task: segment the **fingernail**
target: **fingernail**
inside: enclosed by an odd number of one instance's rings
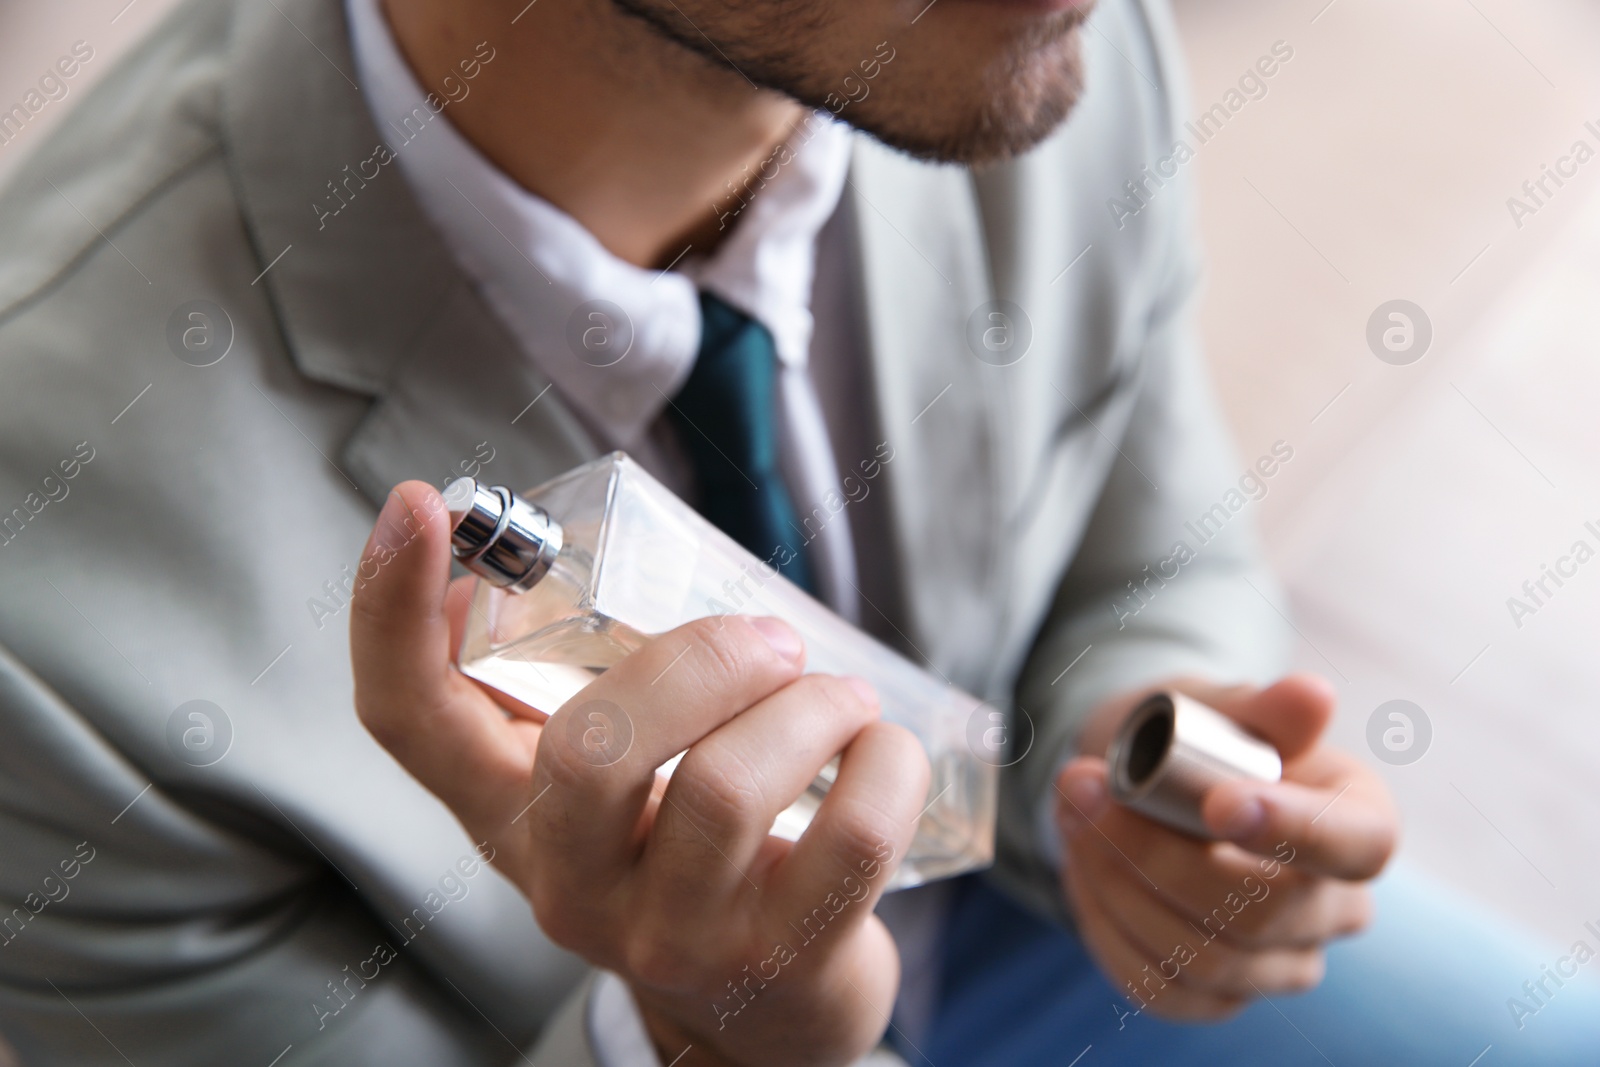
[[[1223,822],[1221,832],[1225,839],[1236,841],[1243,841],[1255,837],[1262,829],[1266,820],[1266,812],[1263,802],[1257,797],[1252,796],[1244,800]]]
[[[864,679],[853,676],[845,676],[844,679],[856,693],[861,700],[870,707],[876,707],[880,704],[876,688]]]
[[[804,654],[804,645],[796,631],[782,620],[772,617],[750,617],[749,622],[765,639],[771,648],[784,658],[797,663]]]
[[[1065,807],[1069,826],[1077,827],[1098,820],[1104,813],[1108,805],[1109,799],[1104,782],[1098,777],[1087,775],[1079,775],[1069,778],[1064,790],[1067,800]]]

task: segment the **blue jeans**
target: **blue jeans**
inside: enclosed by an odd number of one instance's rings
[[[1027,913],[976,877],[959,885],[946,934],[941,994],[935,1018],[916,1050],[899,1041],[901,1053],[913,1067],[1001,1067],[1045,1065],[1099,1067],[1109,1064],[1214,1065],[1468,1067],[1600,1065],[1600,958],[1562,965],[1579,973],[1559,986],[1544,975],[1581,940],[1600,953],[1600,939],[1582,926],[1589,919],[1600,930],[1600,899],[1593,916],[1574,916],[1572,938],[1563,946],[1545,946],[1413,872],[1389,873],[1376,884],[1377,920],[1368,932],[1330,947],[1325,982],[1311,993],[1260,1000],[1226,1023],[1175,1025],[1140,1012],[1106,982],[1077,938]],[[1514,996],[1533,1012],[1516,1019],[1506,1002]],[[1532,980],[1538,1002],[1522,988]]]

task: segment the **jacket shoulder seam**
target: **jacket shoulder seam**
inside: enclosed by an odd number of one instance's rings
[[[41,300],[52,290],[62,284],[95,253],[98,241],[111,242],[111,237],[153,206],[169,190],[216,157],[223,156],[222,145],[212,142],[152,183],[119,214],[104,226],[94,226],[96,232],[79,247],[62,258],[56,267],[9,302],[0,306],[0,328]]]

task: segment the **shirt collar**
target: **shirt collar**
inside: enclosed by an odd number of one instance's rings
[[[664,272],[640,269],[611,254],[574,218],[518,185],[473,147],[448,121],[449,95],[425,91],[401,55],[376,0],[346,0],[358,79],[395,162],[445,242],[531,359],[608,446],[625,448],[638,442],[692,369],[701,334],[697,285],[710,289],[768,326],[785,366],[804,367],[812,332],[810,304],[816,236],[838,205],[848,169],[851,138],[847,128],[820,114],[811,114],[751,180],[758,194],[724,215],[735,228],[711,257]],[[451,92],[472,91],[471,81],[462,78]]]
[[[813,330],[811,303],[817,236],[837,209],[849,169],[851,138],[848,128],[819,112],[809,112],[788,139],[756,170],[751,183],[757,194],[734,216],[737,224],[712,257],[685,268],[701,287],[710,289],[761,322],[772,332],[780,360],[788,367],[805,367]]]

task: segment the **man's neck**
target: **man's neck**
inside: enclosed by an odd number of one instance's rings
[[[715,66],[620,12],[606,0],[549,0],[529,5],[513,25],[506,5],[488,0],[383,0],[382,6],[404,56],[423,85],[435,89],[484,41],[498,53],[466,98],[450,106],[450,120],[473,145],[520,185],[571,215],[616,256],[642,267],[665,267],[689,247],[708,252],[723,235],[716,205],[726,205],[735,186],[782,142],[804,113],[800,105],[775,93],[755,90],[738,72]]]

